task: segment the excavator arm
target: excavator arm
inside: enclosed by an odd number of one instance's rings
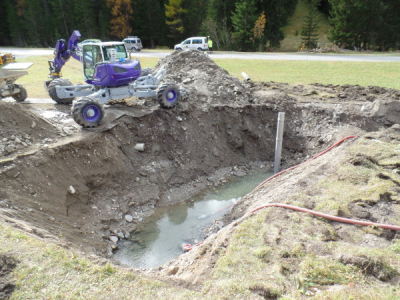
[[[81,57],[81,52],[77,44],[81,36],[80,32],[77,30],[75,30],[67,42],[63,39],[58,40],[55,47],[54,54],[54,58],[52,61],[48,61],[50,73],[48,77],[52,79],[49,82],[54,79],[61,77],[61,69],[70,58],[71,56],[78,61],[82,61]]]

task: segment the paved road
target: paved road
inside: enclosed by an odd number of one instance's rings
[[[264,53],[260,54],[254,53],[244,53],[236,52],[226,53],[228,52],[220,53],[215,52],[208,55],[212,58],[237,59],[282,60],[311,61],[349,61],[382,62],[400,62],[400,55],[384,54],[380,55],[370,54],[355,54],[353,51],[352,54],[337,54],[295,53]],[[18,57],[49,55],[53,55],[53,49],[34,49],[12,48],[8,48],[0,47],[0,53],[12,53]],[[150,57],[161,58],[170,54],[170,52],[157,52],[142,50],[144,51],[132,53],[132,57]]]
[[[400,62],[400,55],[380,55],[366,54],[362,55],[354,54],[338,54],[296,53],[267,53],[263,54],[249,53],[242,53],[236,52],[226,53],[217,53],[215,52],[208,55],[212,58],[233,59],[243,59],[266,60],[284,60],[307,61],[359,61],[382,62]],[[139,52],[132,53],[132,57],[165,57],[170,53],[156,52],[147,52],[143,51]]]

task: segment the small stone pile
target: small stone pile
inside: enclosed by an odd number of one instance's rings
[[[12,135],[8,137],[5,137],[0,140],[0,156],[2,156],[10,154],[18,150],[20,150],[32,146],[33,142],[31,137],[27,134],[20,134],[16,135]]]
[[[250,90],[251,89],[247,89],[238,78],[232,76],[225,70],[216,65],[214,61],[204,52],[197,50],[191,50],[189,51],[176,51],[158,62],[153,72],[156,73],[162,68],[166,69],[166,74],[163,79],[163,83],[174,83],[185,88],[187,92],[183,99],[188,101],[190,105],[198,107],[205,107],[211,105],[216,105],[220,104],[229,105],[242,105],[255,102]]]

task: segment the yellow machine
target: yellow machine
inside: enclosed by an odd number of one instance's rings
[[[7,54],[0,54],[0,65],[4,65],[8,63],[14,62],[15,60],[15,56],[9,53]]]

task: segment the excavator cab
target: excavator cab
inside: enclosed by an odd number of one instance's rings
[[[83,46],[82,53],[83,61],[84,75],[86,80],[94,80],[96,76],[97,72],[97,68],[106,63],[116,63],[124,61],[128,58],[124,44],[104,43],[97,43],[95,44],[88,44]]]

